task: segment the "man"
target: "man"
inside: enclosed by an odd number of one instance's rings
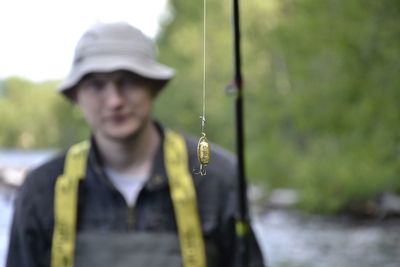
[[[125,23],[99,24],[86,32],[77,45],[71,72],[59,90],[81,109],[92,132],[92,140],[74,146],[65,154],[50,161],[29,174],[17,197],[7,262],[7,267],[66,266],[165,266],[238,266],[235,238],[235,168],[233,159],[221,149],[214,148],[206,176],[193,173],[193,169],[198,167],[195,141],[165,128],[151,117],[152,103],[159,93],[174,75],[174,70],[155,61],[155,44],[138,30]],[[250,266],[263,266],[263,260],[254,236],[250,228]]]

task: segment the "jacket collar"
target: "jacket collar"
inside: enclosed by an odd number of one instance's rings
[[[147,190],[152,191],[166,186],[168,181],[164,164],[164,149],[165,129],[163,125],[156,121],[154,122],[159,132],[161,140],[160,144],[154,157],[152,168],[150,172],[150,177],[144,187]],[[89,153],[88,163],[95,173],[110,186],[114,187],[109,179],[106,174],[104,168],[104,163],[100,154],[95,138],[92,133],[90,140],[91,145]]]

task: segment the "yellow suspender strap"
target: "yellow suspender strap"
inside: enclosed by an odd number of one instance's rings
[[[51,267],[74,267],[75,240],[76,236],[76,228],[77,206],[79,180],[84,178],[86,171],[87,156],[89,148],[89,142],[85,141],[71,147],[67,154],[64,167],[64,173],[57,179],[55,187],[54,214],[54,224],[53,241],[51,259]]]
[[[195,191],[192,177],[189,172],[188,167],[188,159],[185,141],[183,137],[167,129],[164,147],[166,169],[169,179],[170,190],[176,218],[184,267],[206,267],[206,260],[204,244],[198,210]]]
[[[167,129],[164,145],[165,162],[177,224],[184,267],[206,267],[206,260],[204,243],[198,211],[195,191],[192,177],[189,172],[188,167],[188,159],[185,141],[183,137]],[[67,154],[64,169],[64,174],[59,177],[56,182],[54,211],[55,223],[53,237],[51,267],[74,267],[74,261],[75,244],[76,234],[76,223],[79,180],[84,178],[86,171],[87,159],[89,147],[89,142],[85,141],[71,147]]]

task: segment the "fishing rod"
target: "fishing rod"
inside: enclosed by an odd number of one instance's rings
[[[239,0],[233,0],[233,14],[232,18],[233,22],[234,66],[234,76],[233,85],[236,92],[235,108],[236,124],[236,147],[238,160],[237,164],[238,182],[238,212],[236,220],[236,231],[238,250],[239,254],[240,266],[247,267],[249,260],[249,243],[248,239],[249,233],[249,219],[247,197],[247,185],[245,173],[245,162],[244,139],[243,103],[243,80],[241,68],[240,24],[239,7]]]
[[[249,222],[247,198],[247,186],[245,174],[244,154],[244,134],[243,111],[243,82],[241,68],[240,28],[239,9],[239,0],[233,0],[233,12],[232,16],[233,22],[234,71],[234,76],[232,84],[226,88],[230,91],[233,89],[236,93],[235,109],[236,123],[236,146],[238,162],[237,163],[237,174],[238,184],[237,188],[238,208],[236,218],[235,230],[237,239],[237,248],[240,265],[242,267],[247,267],[249,262]],[[200,138],[198,148],[198,153],[200,165],[200,170],[198,174],[205,175],[204,167],[208,164],[210,151],[204,132],[205,118],[205,88],[206,74],[205,70],[206,52],[206,0],[203,0],[204,8],[204,15],[203,49],[204,47],[203,56],[203,115],[200,117],[202,121],[202,138]],[[204,149],[206,153],[201,153]],[[201,156],[203,154],[204,160]]]

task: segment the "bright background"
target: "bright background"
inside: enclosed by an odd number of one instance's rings
[[[66,1],[42,0],[2,0],[0,6],[0,80],[12,76],[19,76],[35,81],[40,81],[58,79],[65,77],[69,70],[75,45],[82,33],[92,25],[99,22],[126,21],[134,25],[151,37],[155,37],[159,29],[159,21],[168,19],[167,0],[117,0],[109,1],[87,0],[83,1],[75,0]]]

